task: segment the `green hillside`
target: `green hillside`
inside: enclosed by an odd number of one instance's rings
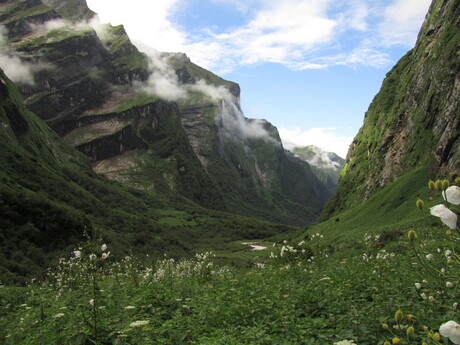
[[[361,204],[376,192],[413,170],[425,167],[427,174],[436,177],[454,177],[459,174],[460,158],[460,131],[459,122],[460,114],[458,85],[458,72],[460,68],[460,59],[458,53],[458,43],[460,39],[460,30],[458,21],[460,9],[456,1],[447,2],[433,1],[430,13],[422,27],[415,47],[402,57],[387,75],[378,93],[370,105],[364,119],[364,124],[354,139],[340,178],[338,191],[326,208],[324,218]]]
[[[119,120],[102,129],[104,142],[79,151],[66,143],[23,105],[18,88],[0,71],[0,308],[0,344],[142,345],[146,344],[203,345],[438,345],[459,344],[460,241],[458,220],[448,226],[439,217],[431,216],[429,208],[439,204],[450,219],[460,213],[458,80],[460,0],[434,0],[415,46],[388,75],[367,113],[364,124],[354,141],[341,174],[338,191],[323,213],[323,222],[300,229],[205,208],[196,202],[201,181],[221,181],[216,199],[204,199],[204,203],[232,198],[250,213],[286,207],[288,216],[302,211],[295,202],[322,195],[303,178],[312,173],[308,166],[259,138],[244,141],[245,147],[231,141],[197,140],[213,138],[217,130],[210,118],[216,105],[189,105],[188,112],[175,112],[176,105],[131,95],[109,112],[83,113],[73,121]],[[138,175],[128,183],[109,181],[92,170],[107,160],[87,160],[91,154],[110,154],[113,131],[120,128],[129,128],[126,144],[136,137],[147,149],[141,154],[134,149],[111,158],[113,167],[135,161],[140,164],[128,173]],[[155,108],[154,117],[129,117],[132,111],[146,113]],[[445,179],[436,189],[428,189],[428,180]],[[200,69],[184,69],[180,75],[186,80]],[[272,138],[277,136],[276,128],[264,123]],[[82,140],[95,132],[86,132],[69,139]],[[37,1],[27,0],[23,4],[37,6]],[[192,174],[185,174],[196,161]],[[190,126],[200,116],[199,126]],[[67,1],[53,0],[54,5]]]
[[[117,250],[119,258],[130,251],[158,256],[169,254],[175,256],[188,256],[198,249],[217,248],[237,239],[258,238],[294,230],[286,226],[205,209],[183,197],[176,196],[172,199],[170,193],[151,194],[104,179],[93,172],[85,156],[66,144],[38,118],[24,108],[17,87],[1,71],[0,80],[0,112],[2,124],[0,131],[1,199],[1,268],[0,281],[14,283],[42,273],[63,250],[67,250],[83,239],[84,232],[101,236]]]

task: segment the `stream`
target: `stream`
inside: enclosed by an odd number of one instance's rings
[[[252,248],[250,249],[254,251],[267,249],[267,246],[263,246],[256,244],[258,243],[246,242],[242,242],[241,244],[247,245],[251,247]]]

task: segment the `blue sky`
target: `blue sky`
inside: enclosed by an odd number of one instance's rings
[[[87,0],[89,7],[99,14],[100,21],[124,25],[133,42],[139,46],[145,45],[160,51],[185,53],[197,64],[212,71],[224,78],[239,83],[241,87],[241,104],[246,117],[266,119],[278,127],[285,147],[312,144],[345,157],[349,145],[362,124],[365,112],[390,68],[414,45],[418,32],[430,5],[431,0],[174,0]]]

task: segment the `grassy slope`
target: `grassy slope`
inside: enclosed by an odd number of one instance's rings
[[[307,234],[319,232],[325,236],[327,242],[339,244],[344,248],[353,247],[354,243],[359,242],[365,234],[376,235],[383,235],[387,234],[389,238],[394,237],[405,236],[408,230],[414,227],[419,228],[424,222],[420,211],[415,205],[416,200],[420,198],[426,201],[426,207],[432,206],[430,191],[427,186],[427,182],[433,178],[423,166],[400,177],[392,184],[381,189],[368,200],[357,206],[341,213],[308,229]]]

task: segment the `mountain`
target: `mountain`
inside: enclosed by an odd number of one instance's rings
[[[291,150],[294,155],[309,163],[313,173],[326,185],[331,193],[331,195],[334,194],[337,188],[341,169],[344,167],[345,160],[332,152],[327,152],[313,145],[301,147],[296,147]]]
[[[327,205],[323,217],[325,219],[358,205],[370,199],[380,191],[397,183],[410,174],[421,172],[425,179],[438,177],[447,178],[458,176],[460,172],[460,58],[459,54],[460,36],[460,2],[456,0],[434,0],[425,19],[414,48],[401,58],[387,75],[379,91],[366,112],[363,125],[354,139],[346,158],[346,162],[341,174],[337,193]],[[426,187],[426,180],[418,181],[414,179],[413,184],[421,183],[420,188]],[[402,203],[408,195],[401,190],[399,198]]]
[[[239,239],[259,238],[296,230],[292,227],[204,208],[179,195],[167,195],[155,194],[108,180],[94,172],[86,156],[66,143],[37,116],[25,108],[18,87],[0,70],[0,229],[0,282],[10,284],[23,282],[30,276],[39,277],[45,268],[61,257],[63,251],[70,251],[87,236],[100,237],[109,244],[115,256],[121,257],[134,252],[138,255],[148,254],[152,257],[169,256],[187,256],[198,250],[208,250]]]
[[[141,52],[132,44],[122,26],[101,25],[93,12],[88,9],[84,0],[34,0],[10,1],[0,3],[0,22],[4,28],[5,72],[17,83],[24,98],[26,107],[40,117],[70,145],[86,155],[90,160],[94,171],[110,179],[152,194],[170,197],[181,195],[207,208],[252,216],[292,225],[304,225],[316,221],[332,192],[313,174],[309,165],[284,151],[277,129],[266,121],[244,118],[239,101],[240,89],[237,83],[227,81],[196,65],[183,53]],[[16,76],[18,68],[6,68],[21,66],[22,75]]]

